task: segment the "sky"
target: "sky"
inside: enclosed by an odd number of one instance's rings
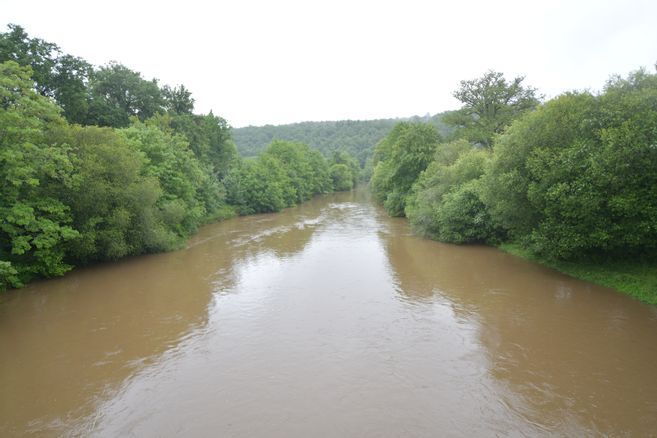
[[[29,34],[58,44],[64,52],[84,58],[97,66],[115,60],[165,85],[185,84],[196,100],[196,112],[214,111],[235,127],[308,121],[405,117],[459,108],[459,103],[452,95],[461,81],[480,77],[489,69],[503,72],[509,78],[520,75],[548,99],[568,90],[599,90],[613,73],[623,75],[644,66],[652,71],[657,60],[657,1],[653,0],[446,1],[270,0],[208,1],[61,1],[0,0],[0,26],[4,32],[9,22],[23,26]]]

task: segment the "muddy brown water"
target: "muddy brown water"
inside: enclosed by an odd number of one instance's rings
[[[345,437],[526,436],[654,436],[657,432],[657,309],[601,287],[573,279],[491,248],[451,246],[414,237],[404,219],[390,219],[361,191],[324,196],[278,214],[238,218],[204,227],[182,251],[134,258],[75,271],[60,279],[45,281],[0,296],[0,436],[70,436]]]

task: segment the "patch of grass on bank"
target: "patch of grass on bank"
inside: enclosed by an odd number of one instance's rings
[[[570,276],[615,289],[620,292],[629,295],[649,304],[657,304],[657,262],[653,260],[619,260],[566,262],[562,261],[551,261],[537,257],[516,243],[504,243],[498,247],[506,252],[557,270]]]

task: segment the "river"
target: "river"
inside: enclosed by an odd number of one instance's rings
[[[37,282],[24,289],[0,295],[0,436],[121,436],[294,437],[577,436],[601,435],[654,436],[657,430],[657,309],[602,287],[576,280],[489,247],[447,245],[413,236],[405,220],[388,218],[361,190],[323,196],[281,213],[237,218],[204,227],[182,251],[144,256],[76,270],[62,278]]]

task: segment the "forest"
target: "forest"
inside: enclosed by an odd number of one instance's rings
[[[444,136],[451,135],[453,127],[444,123],[443,119],[449,112],[432,115],[416,116],[404,119],[354,120],[311,122],[305,122],[283,125],[251,126],[233,129],[233,137],[238,151],[243,157],[255,156],[263,150],[274,140],[285,140],[305,143],[319,150],[327,156],[337,151],[345,151],[355,157],[363,167],[373,153],[373,147],[391,131],[395,124],[403,121],[428,123],[435,126],[439,133]]]
[[[229,124],[215,114],[194,114],[194,99],[184,85],[172,87],[142,78],[141,74],[115,62],[96,68],[83,59],[62,52],[56,44],[29,36],[21,26],[10,25],[8,31],[0,34],[0,215],[0,290],[19,287],[36,278],[60,276],[76,266],[129,256],[181,248],[187,239],[201,224],[239,214],[274,212],[304,201],[317,194],[353,188],[361,168],[348,152],[336,149],[328,157],[300,142],[274,141],[255,158],[241,159],[237,153]]]
[[[374,196],[391,216],[406,216],[418,234],[448,243],[486,243],[543,263],[575,276],[612,287],[651,303],[657,303],[657,277],[654,268],[657,241],[657,75],[642,69],[623,77],[611,76],[601,92],[577,91],[568,92],[544,102],[535,89],[524,84],[524,77],[506,80],[502,73],[490,71],[480,78],[463,81],[453,95],[462,102],[462,107],[442,120],[455,128],[452,136],[443,136],[432,125],[419,123],[399,123],[374,149],[374,167],[370,185]]]

